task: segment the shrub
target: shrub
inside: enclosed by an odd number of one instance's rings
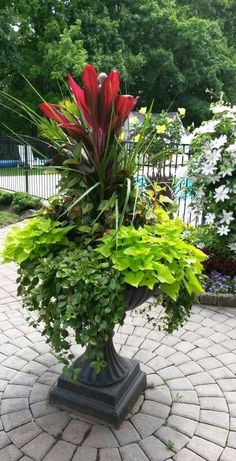
[[[12,201],[12,208],[13,208],[15,212],[19,213],[26,210],[31,209],[37,209],[41,207],[41,200],[37,197],[30,196],[29,194],[22,192],[16,192],[13,197],[14,197]]]
[[[0,205],[6,206],[11,204],[13,200],[14,196],[14,194],[10,192],[5,191],[1,191],[0,189]]]

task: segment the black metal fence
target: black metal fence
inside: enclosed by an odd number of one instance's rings
[[[32,138],[24,138],[24,141],[20,142],[10,137],[0,137],[0,189],[5,189],[13,191],[21,191],[46,199],[58,192],[58,183],[61,175],[46,166],[48,160],[55,155],[55,151],[51,148],[43,140]],[[169,159],[164,162],[158,167],[153,165],[143,158],[139,162],[140,168],[136,179],[139,184],[145,185],[145,177],[168,186],[172,192],[172,198],[174,198],[177,204],[177,208],[176,215],[180,217],[184,222],[196,225],[201,221],[201,217],[196,218],[191,211],[191,185],[189,180],[185,178],[184,169],[190,155],[188,145],[181,145],[178,152]]]

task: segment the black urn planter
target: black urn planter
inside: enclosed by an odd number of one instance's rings
[[[96,374],[90,366],[89,362],[82,356],[75,361],[71,368],[81,365],[81,371],[76,382],[71,382],[68,376],[63,374],[59,377],[57,385],[51,391],[49,397],[49,403],[63,409],[72,410],[80,414],[115,427],[119,427],[126,415],[132,407],[146,386],[146,376],[144,372],[140,370],[139,363],[135,360],[130,360],[119,355],[116,351],[113,344],[113,332],[111,332],[107,342],[103,348],[103,357],[107,364],[100,374]],[[141,287],[135,288],[127,285],[125,296],[130,310],[137,307],[147,300],[153,293],[145,287]]]

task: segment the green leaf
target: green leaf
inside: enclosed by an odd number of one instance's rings
[[[144,273],[140,271],[138,272],[130,272],[126,273],[125,277],[125,281],[129,284],[133,286],[138,287],[144,276]]]

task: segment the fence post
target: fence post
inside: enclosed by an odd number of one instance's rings
[[[26,193],[30,192],[29,191],[29,177],[28,179],[29,173],[28,169],[29,167],[28,162],[28,158],[27,145],[25,145],[25,163],[24,167],[25,177],[25,183]]]

